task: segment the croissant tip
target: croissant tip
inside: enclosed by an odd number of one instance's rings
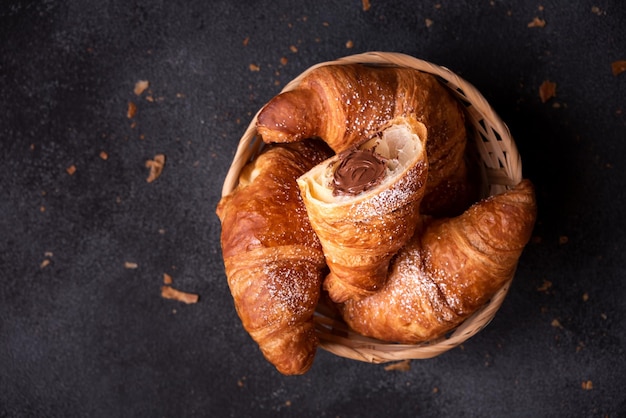
[[[266,143],[275,142],[290,142],[299,141],[308,137],[314,136],[315,132],[309,132],[310,127],[308,119],[312,113],[311,108],[315,102],[311,96],[313,93],[307,90],[286,91],[271,99],[261,110],[258,115],[256,124],[257,132]]]

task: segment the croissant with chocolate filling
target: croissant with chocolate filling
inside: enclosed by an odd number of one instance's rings
[[[324,286],[332,300],[338,303],[372,294],[382,287],[387,278],[389,262],[395,254],[412,236],[420,214],[419,208],[424,192],[428,171],[426,156],[427,131],[424,125],[411,117],[397,117],[377,135],[357,147],[347,149],[318,165],[299,178],[298,182],[312,227],[320,239],[330,272],[324,282]]]
[[[337,153],[344,151],[360,141],[377,133],[393,119],[399,116],[414,115],[428,130],[427,156],[430,167],[422,209],[424,213],[440,216],[460,213],[475,199],[468,181],[468,169],[465,162],[466,134],[464,113],[460,104],[434,76],[409,68],[355,64],[321,66],[308,73],[294,89],[277,95],[262,108],[257,119],[257,132],[265,142],[291,142],[313,137],[320,137]]]
[[[513,189],[478,202],[457,218],[425,220],[421,229],[394,259],[387,285],[376,294],[357,301],[350,300],[341,306],[342,315],[349,326],[361,334],[383,340],[410,344],[439,338],[454,328],[488,301],[513,275],[522,250],[530,238],[536,215],[534,188],[528,180],[524,180]]]
[[[312,364],[318,343],[312,318],[320,295],[321,283],[327,271],[320,242],[311,227],[298,190],[296,179],[315,165],[333,155],[322,141],[306,141],[299,143],[270,146],[241,172],[237,188],[218,203],[217,212],[222,225],[221,242],[226,273],[235,307],[244,327],[259,346],[266,359],[284,374],[303,374]]]

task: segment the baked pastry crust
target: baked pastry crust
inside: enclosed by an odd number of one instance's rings
[[[245,329],[258,344],[266,359],[285,375],[302,374],[311,367],[318,343],[312,318],[319,299],[322,280],[326,274],[326,267],[320,242],[311,228],[295,179],[333,154],[321,141],[305,141],[299,143],[270,146],[242,170],[237,188],[218,203],[217,212],[222,225],[221,242],[227,279],[237,312]]]
[[[265,142],[291,142],[313,137],[321,138],[337,153],[377,133],[393,119],[400,116],[414,115],[428,130],[427,158],[431,167],[422,206],[423,213],[439,216],[456,215],[466,209],[474,198],[468,177],[468,168],[465,160],[467,137],[464,113],[461,105],[434,76],[410,68],[356,64],[321,66],[308,73],[293,90],[281,93],[268,102],[259,113],[257,119],[257,131]]]
[[[241,171],[238,188],[220,201],[217,211],[223,226],[221,238],[228,283],[241,321],[268,360],[283,374],[303,374],[311,367],[318,343],[313,318],[320,297],[322,280],[346,323],[358,333],[386,341],[412,344],[440,339],[484,305],[512,276],[522,251],[530,237],[537,213],[533,185],[526,179],[512,189],[469,206],[475,199],[466,159],[466,133],[462,106],[433,76],[405,68],[353,64],[317,67],[293,90],[277,95],[257,115],[257,133],[271,146]],[[406,175],[420,179],[412,197],[398,206],[356,213],[338,204],[329,212],[326,205],[333,206],[333,199],[319,199],[320,188],[306,179],[316,171],[308,171],[334,154],[359,146],[401,118],[413,118],[427,131],[426,156],[416,164],[416,174],[407,164]],[[380,253],[368,253],[374,234],[390,236],[389,245],[379,245]],[[326,148],[310,138],[320,138],[331,147]],[[340,271],[343,290],[335,286]],[[394,187],[384,183],[382,194]],[[352,276],[368,279],[354,283]],[[374,275],[360,271],[362,265]]]
[[[333,301],[338,303],[371,295],[381,288],[387,279],[389,262],[395,254],[412,236],[419,219],[419,207],[424,194],[428,170],[426,155],[427,132],[425,126],[411,117],[400,117],[395,119],[377,135],[353,150],[347,150],[326,160],[300,177],[298,183],[312,227],[320,239],[330,272],[323,284]],[[351,174],[358,175],[361,168],[365,171],[381,171],[377,182],[367,189],[348,195],[338,193],[334,181],[337,171],[352,155],[368,151],[377,156],[379,170],[375,170],[370,164],[354,166]]]
[[[410,344],[437,339],[454,328],[487,302],[513,275],[523,248],[530,239],[536,217],[536,204],[534,190],[530,180],[524,180],[513,189],[478,202],[460,216],[447,219],[423,219],[423,224],[411,241],[397,255],[392,265],[389,278],[385,287],[372,296],[359,300],[350,300],[341,306],[342,317],[350,327],[361,334],[383,340]]]

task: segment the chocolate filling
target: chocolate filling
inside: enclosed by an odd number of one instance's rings
[[[374,187],[382,182],[385,176],[386,165],[382,157],[376,154],[373,149],[365,150],[352,149],[340,154],[340,162],[334,173],[333,180],[333,195],[342,195],[355,196]]]

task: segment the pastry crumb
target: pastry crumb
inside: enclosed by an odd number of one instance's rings
[[[250,64],[249,65],[249,70],[253,72],[257,72],[260,71],[260,67],[257,65],[252,63]]]
[[[74,166],[73,164],[66,168],[66,170],[67,174],[72,175],[76,172],[77,169],[75,165]]]
[[[174,300],[182,302],[186,304],[193,304],[197,303],[199,299],[199,295],[191,293],[178,290],[170,286],[165,285],[161,287],[161,296],[166,299]]]
[[[164,272],[163,279],[163,283],[167,285],[171,285],[173,283],[173,279],[172,278],[169,274],[165,273]]]
[[[528,26],[530,28],[535,28],[537,27],[542,28],[546,26],[546,22],[545,20],[538,17],[534,17],[532,21],[528,23],[527,27]]]
[[[350,49],[354,47],[354,42],[352,40],[348,40],[345,45],[346,47],[346,48]]]
[[[102,151],[99,153],[99,157],[103,160],[108,160],[108,153],[104,151]]]
[[[145,166],[150,169],[149,177],[145,180],[149,183],[155,181],[161,174],[163,170],[165,162],[165,154],[156,154],[153,160],[146,160]]]
[[[613,62],[612,62],[611,66],[613,75],[616,76],[626,71],[626,60],[618,60]]]
[[[539,287],[538,286],[537,291],[542,292],[547,292],[552,286],[552,282],[547,280],[544,280],[543,284]]]
[[[543,103],[547,102],[547,101],[556,96],[556,83],[548,80],[544,80],[539,89],[539,95],[542,102]]]
[[[135,103],[131,101],[128,102],[127,113],[127,118],[130,119],[134,118],[134,117],[136,114],[137,109]]]
[[[134,92],[135,95],[140,96],[149,86],[149,81],[145,80],[140,80],[135,83]]]
[[[409,359],[398,362],[394,363],[393,363],[384,367],[385,372],[386,371],[409,371],[410,369],[410,361]]]
[[[129,269],[134,269],[138,268],[138,264],[134,262],[125,261],[124,264],[124,268]]]
[[[192,293],[181,291],[172,287],[173,282],[173,278],[169,274],[165,273],[163,275],[163,282],[164,284],[161,288],[161,296],[166,299],[176,300],[188,304],[193,304],[197,303],[199,299],[199,295]]]
[[[371,5],[369,0],[362,0],[362,10],[364,11],[368,11],[370,9]]]
[[[425,24],[427,28],[431,27],[434,23],[435,22],[431,19],[427,18],[425,20]]]
[[[583,390],[592,390],[593,388],[593,384],[591,380],[586,380],[588,381],[583,381],[581,385]]]

